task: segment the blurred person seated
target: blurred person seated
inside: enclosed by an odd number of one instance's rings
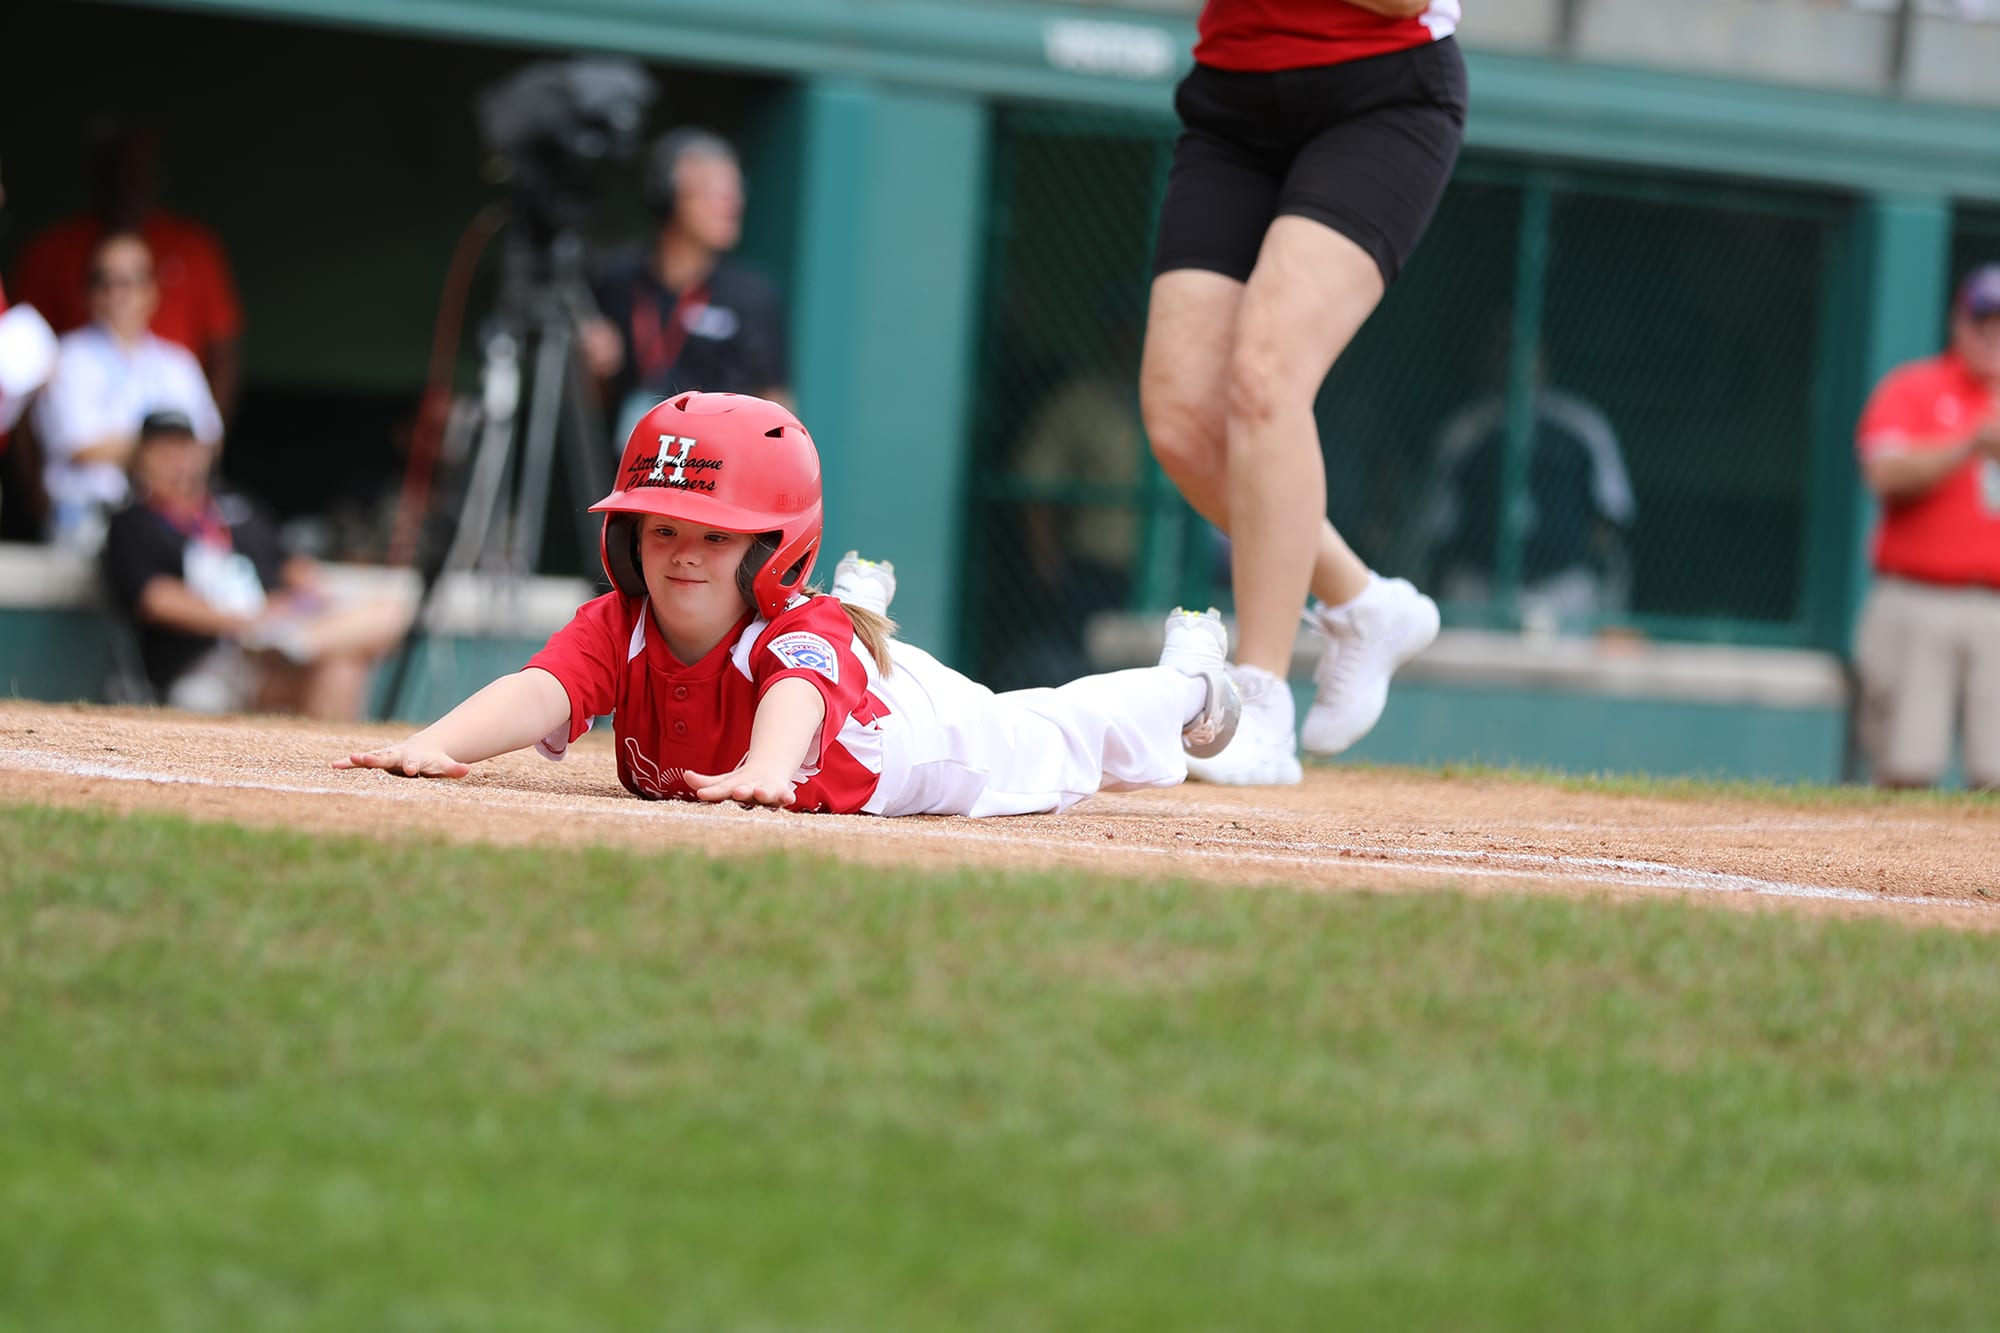
[[[1603,412],[1582,399],[1543,384],[1537,357],[1522,529],[1519,606],[1524,623],[1554,626],[1591,626],[1597,619],[1629,610],[1631,575],[1627,540],[1636,515],[1635,497],[1616,433]],[[1444,424],[1432,452],[1425,498],[1418,508],[1406,561],[1443,602],[1489,603],[1493,598],[1508,428],[1508,402],[1502,393],[1469,404]]]
[[[127,474],[142,422],[150,411],[181,413],[201,442],[219,447],[223,422],[197,361],[184,347],[156,336],[149,327],[158,302],[151,252],[137,234],[121,232],[105,236],[93,251],[90,278],[92,323],[61,337],[55,368],[36,405],[34,421],[44,457],[44,482],[51,508],[48,536],[54,543],[92,554],[101,542],[105,514],[128,498]]]
[[[16,298],[37,307],[58,333],[66,333],[98,318],[88,281],[99,245],[107,235],[124,231],[139,234],[152,256],[159,297],[152,332],[189,350],[197,359],[225,422],[233,418],[241,381],[240,342],[244,319],[231,266],[220,242],[209,228],[158,206],[157,139],[153,134],[106,126],[95,133],[89,160],[89,209],[49,226],[26,242],[16,262]]]
[[[592,284],[602,318],[584,324],[581,339],[585,362],[600,382],[617,451],[640,415],[674,393],[692,389],[750,394],[789,404],[791,400],[785,318],[776,291],[765,276],[730,256],[741,238],[745,201],[744,183],[736,152],[726,140],[704,129],[680,128],[659,137],[649,152],[644,192],[658,228],[648,245],[611,257]]]
[[[357,720],[363,715],[371,667],[399,642],[409,622],[409,608],[396,599],[376,598],[344,602],[330,595],[314,562],[285,554],[273,525],[245,500],[210,489],[214,451],[184,414],[150,414],[140,426],[131,470],[135,501],[111,519],[102,560],[112,597],[135,625],[146,675],[165,704],[198,712],[278,711],[331,720]]]
[[[1139,533],[1139,489],[1145,448],[1136,395],[1136,375],[1082,375],[1054,389],[1031,416],[1015,452],[1012,472],[1021,479],[1052,486],[1068,484],[1084,491],[1127,493],[1125,501],[1088,498],[1079,503],[1031,502],[1021,508],[1025,560],[1033,576],[1030,626],[994,670],[1013,687],[1053,684],[1092,671],[1085,649],[1085,629],[1096,615],[1128,606]]]

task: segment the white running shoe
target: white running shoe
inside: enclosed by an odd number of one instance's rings
[[[885,616],[897,588],[893,563],[886,561],[874,561],[860,558],[856,550],[848,550],[836,566],[831,594],[843,603],[863,608]]]
[[[1224,749],[1235,734],[1242,712],[1242,698],[1226,666],[1227,634],[1218,611],[1212,608],[1201,614],[1177,608],[1167,616],[1163,651],[1159,664],[1205,680],[1208,694],[1200,711],[1182,730],[1183,750],[1193,758],[1210,758]]]
[[[1331,756],[1346,750],[1373,729],[1385,708],[1392,675],[1434,641],[1441,625],[1436,603],[1404,579],[1377,579],[1356,600],[1337,611],[1317,602],[1305,614],[1306,621],[1323,635],[1327,643],[1315,673],[1317,693],[1302,728],[1301,743],[1308,753]]]
[[[1296,785],[1303,780],[1294,731],[1295,707],[1288,682],[1261,669],[1239,665],[1228,669],[1242,699],[1242,715],[1232,740],[1216,756],[1189,760],[1190,778],[1223,786]]]

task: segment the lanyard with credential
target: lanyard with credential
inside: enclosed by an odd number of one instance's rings
[[[638,385],[665,388],[664,379],[677,362],[688,336],[686,322],[689,315],[707,304],[706,284],[692,285],[679,296],[665,325],[658,319],[658,306],[652,292],[635,282],[632,329]]]
[[[222,518],[220,507],[212,496],[198,508],[190,508],[155,499],[147,505],[164,522],[188,539],[222,550],[233,548],[233,539],[230,527]]]

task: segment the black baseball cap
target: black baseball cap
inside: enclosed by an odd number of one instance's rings
[[[1974,269],[1965,278],[1960,287],[1958,301],[1961,308],[1975,319],[1982,319],[2000,314],[2000,263],[1989,263]]]
[[[186,413],[176,410],[160,410],[146,414],[139,428],[139,437],[141,441],[168,436],[183,436],[193,439],[199,439],[191,418]]]

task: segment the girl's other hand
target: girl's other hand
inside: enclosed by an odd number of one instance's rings
[[[699,800],[715,803],[733,800],[744,804],[786,808],[796,801],[796,785],[790,773],[758,772],[746,763],[729,773],[711,776],[687,772],[683,779]]]

